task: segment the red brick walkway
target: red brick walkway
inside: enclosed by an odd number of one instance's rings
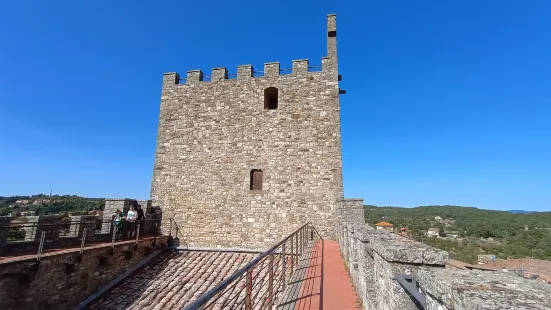
[[[323,248],[323,289],[321,294],[320,294],[322,267],[322,245],[320,241],[315,245],[310,263],[302,284],[300,293],[295,306],[295,310],[312,310],[316,309],[333,310],[338,310],[361,309],[358,305],[357,300],[357,296],[354,290],[347,272],[336,241],[324,241]],[[323,306],[320,308],[320,295],[322,296]]]

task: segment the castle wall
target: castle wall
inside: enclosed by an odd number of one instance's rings
[[[229,79],[225,68],[213,68],[209,81],[202,81],[206,78],[200,70],[188,71],[185,84],[180,84],[178,73],[168,73],[164,75],[156,153],[151,195],[153,205],[161,207],[165,217],[174,218],[182,229],[188,243],[192,246],[265,248],[280,240],[308,221],[312,221],[325,238],[335,239],[335,211],[343,195],[340,126],[340,114],[336,48],[336,37],[328,37],[328,57],[322,58],[322,71],[310,72],[307,60],[293,61],[292,74],[280,75],[279,63],[265,63],[263,77],[253,77],[253,69],[250,65],[238,67],[237,79]],[[264,108],[264,89],[275,86],[278,90],[278,108],[273,111]],[[262,190],[250,190],[250,175],[252,169],[261,169],[263,174]],[[335,16],[328,17],[328,29],[336,29]]]
[[[353,285],[365,309],[396,310],[412,310],[423,309],[417,300],[397,281],[397,275],[405,275],[415,280],[416,290],[422,295],[426,302],[424,309],[430,310],[507,309],[551,309],[551,285],[524,278],[511,273],[453,269],[448,266],[448,253],[416,241],[399,236],[390,232],[377,230],[358,220],[351,222],[338,222],[338,240],[344,260],[349,270]]]
[[[167,243],[167,237],[159,237],[154,244],[155,239],[140,240],[136,249],[133,241],[120,242],[115,244],[112,253],[110,244],[97,245],[86,248],[80,257],[78,248],[46,254],[38,264],[34,256],[16,257],[0,261],[0,309],[36,310],[41,309],[73,309],[90,295],[94,293],[134,266],[155,250],[161,250],[165,248]],[[118,302],[112,301],[113,310]]]

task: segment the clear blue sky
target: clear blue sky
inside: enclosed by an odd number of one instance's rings
[[[226,66],[233,73],[237,65],[251,63],[260,69],[264,62],[279,61],[288,69],[293,59],[309,58],[315,66],[326,53],[325,14],[337,13],[340,69],[347,94],[341,97],[345,196],[365,198],[365,204],[405,206],[453,204],[495,209],[551,210],[551,2],[544,0],[520,1],[476,0],[452,1],[201,1],[38,1],[3,1],[0,8],[0,195],[48,193],[106,197],[149,198],[163,72],[199,69],[209,72],[212,67]]]

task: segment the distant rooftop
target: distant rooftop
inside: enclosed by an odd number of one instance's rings
[[[375,226],[384,227],[394,227],[394,225],[385,221],[381,221],[383,222],[380,222],[376,224],[375,225]]]

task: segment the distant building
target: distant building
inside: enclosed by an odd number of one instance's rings
[[[432,237],[436,236],[439,236],[439,229],[437,228],[429,228],[426,234],[428,234],[426,235]]]
[[[17,200],[15,203],[15,204],[20,205],[25,205],[29,203],[29,200]]]
[[[437,221],[441,221],[442,219],[443,218],[439,216],[435,216],[434,219]]]
[[[487,263],[492,262],[496,260],[496,256],[491,254],[486,254],[488,255],[478,255],[478,262],[481,263]]]
[[[36,200],[31,204],[36,205],[47,203],[50,201],[47,199],[38,199]]]
[[[375,225],[377,230],[382,230],[393,231],[394,229],[394,225],[385,221],[383,221],[376,224]]]

